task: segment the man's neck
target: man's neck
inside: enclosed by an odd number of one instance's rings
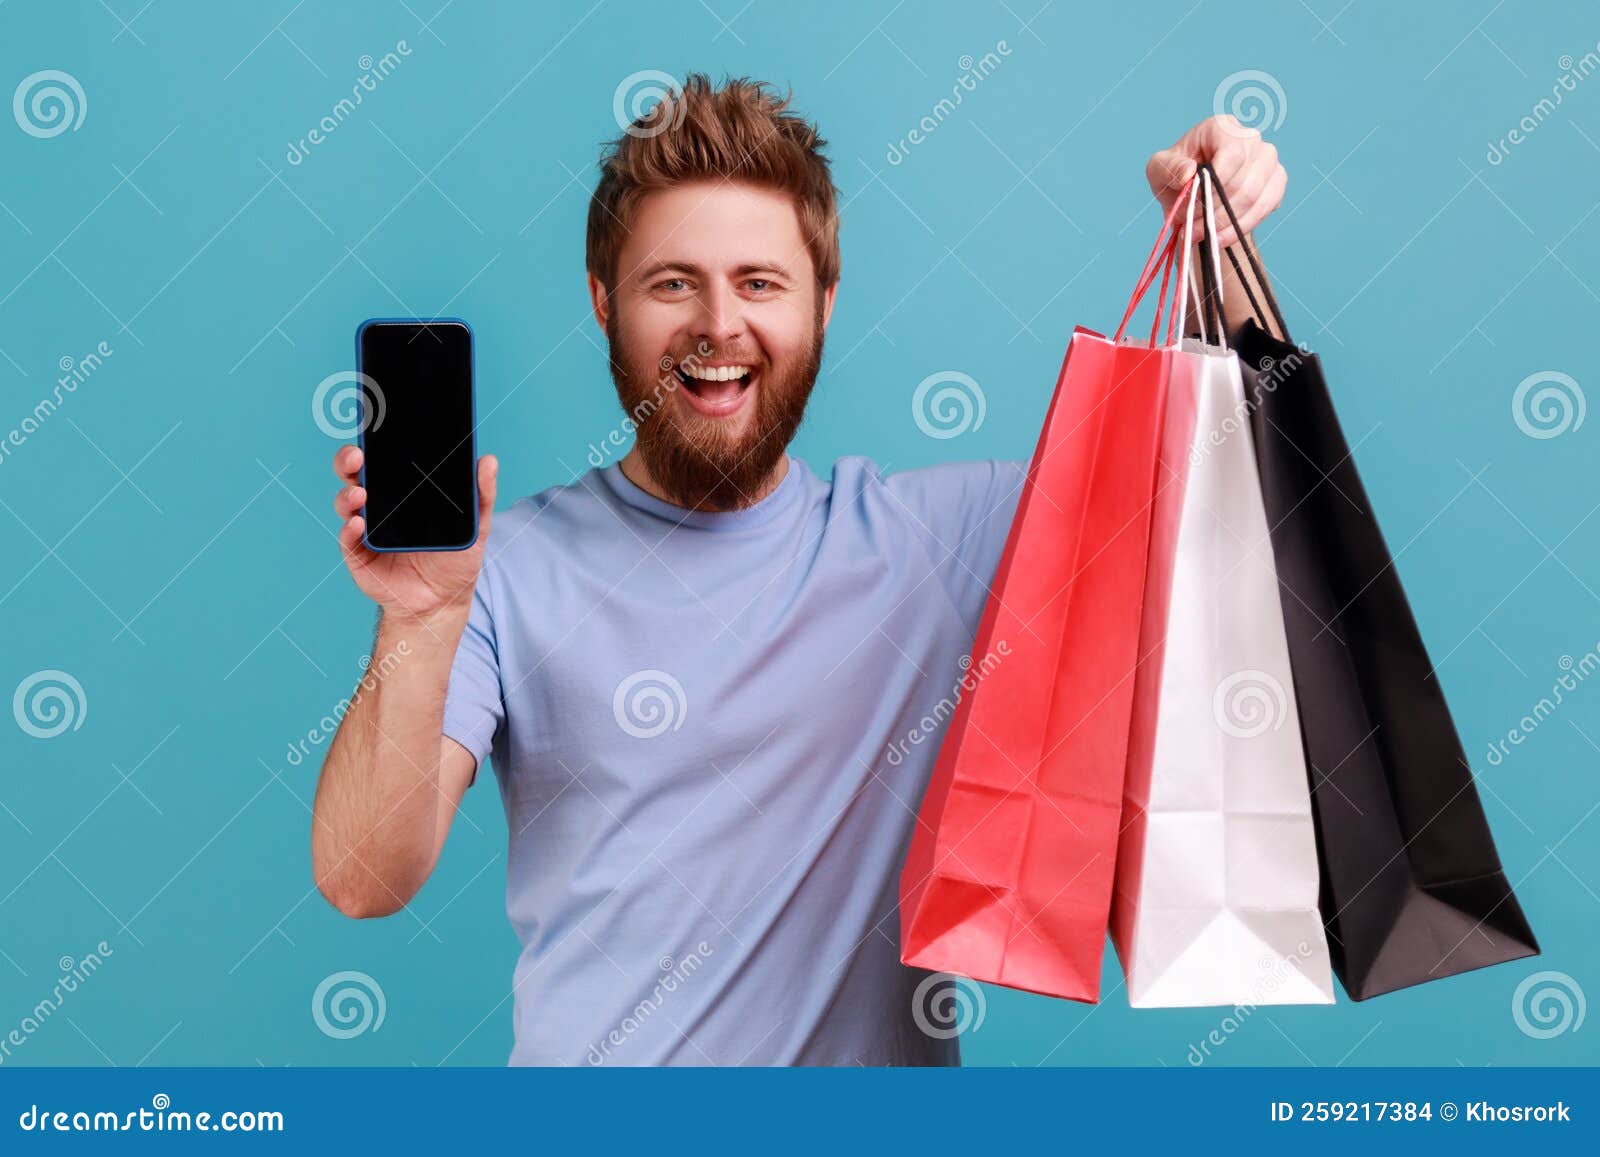
[[[624,476],[646,493],[662,501],[687,509],[678,498],[665,492],[652,476],[635,445],[618,464]],[[773,492],[786,475],[789,466],[788,455],[784,454],[767,477],[752,495],[740,504],[740,508],[754,505]]]

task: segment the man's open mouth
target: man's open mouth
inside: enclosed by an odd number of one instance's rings
[[[742,405],[752,383],[759,375],[758,367],[748,364],[736,364],[713,366],[690,362],[678,365],[675,370],[687,400],[692,408],[707,416],[724,417],[737,411]]]

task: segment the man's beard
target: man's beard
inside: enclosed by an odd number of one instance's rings
[[[725,420],[699,417],[686,430],[679,422],[671,393],[684,387],[673,367],[684,361],[723,361],[722,352],[703,347],[673,355],[671,367],[661,368],[668,359],[641,361],[630,355],[620,311],[613,310],[607,329],[612,377],[623,409],[635,426],[637,448],[652,479],[676,503],[692,510],[729,511],[753,504],[762,494],[763,488],[798,429],[821,366],[823,340],[822,310],[818,305],[810,348],[786,366],[762,364],[759,382],[745,388],[757,391],[744,405],[756,407],[752,416]],[[742,434],[730,435],[724,427],[735,419],[745,422]]]

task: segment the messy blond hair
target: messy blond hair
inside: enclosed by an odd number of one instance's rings
[[[651,192],[696,180],[742,181],[790,195],[822,290],[837,283],[840,273],[837,198],[823,139],[813,124],[787,109],[793,94],[779,95],[765,83],[744,78],[728,79],[717,89],[703,73],[690,73],[682,84],[626,127],[620,136],[606,145],[600,160],[601,177],[589,204],[586,239],[586,268],[610,291],[615,288],[619,255],[641,201]]]

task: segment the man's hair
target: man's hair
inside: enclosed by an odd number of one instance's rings
[[[840,275],[837,199],[823,140],[812,123],[787,109],[793,93],[780,96],[768,84],[744,78],[728,79],[717,89],[703,73],[690,73],[680,89],[673,90],[605,146],[600,161],[601,177],[589,205],[586,241],[586,268],[610,291],[615,288],[619,255],[641,201],[649,193],[696,180],[743,182],[789,194],[794,204],[799,226],[815,268],[819,289],[836,284]]]

